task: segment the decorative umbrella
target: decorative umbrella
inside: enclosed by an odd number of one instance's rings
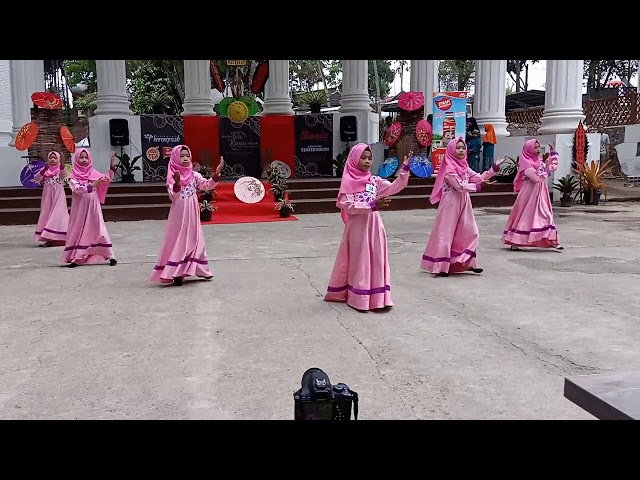
[[[56,110],[61,109],[63,105],[61,98],[57,94],[50,92],[36,92],[31,95],[32,102],[37,106],[45,109]]]
[[[417,139],[421,146],[425,147],[431,144],[432,140],[432,126],[427,120],[423,119],[417,123],[416,128],[416,135]]]
[[[414,155],[410,160],[410,169],[412,173],[421,178],[428,178],[432,176],[434,170],[432,164],[429,159],[426,155]]]
[[[31,162],[25,166],[21,172],[20,177],[21,184],[25,187],[32,189],[41,187],[41,185],[33,180],[36,174],[45,167],[45,162],[39,159]]]
[[[394,156],[392,157],[388,157],[382,164],[379,168],[378,172],[378,176],[383,178],[387,178],[393,175],[397,170],[399,165],[399,161],[398,157]]]
[[[251,88],[251,92],[256,95],[264,91],[265,86],[269,76],[269,60],[260,63],[257,67],[255,71],[252,79]]]
[[[398,107],[406,111],[413,111],[423,107],[425,101],[423,92],[403,92],[400,96],[398,100]]]
[[[244,103],[247,107],[249,112],[249,116],[252,116],[257,114],[260,110],[259,104],[258,103],[253,96],[249,95],[244,95],[239,98],[239,101]]]
[[[234,185],[234,193],[239,200],[244,203],[251,204],[260,202],[265,197],[265,190],[264,186],[260,180],[254,177],[245,176],[238,179]]]
[[[220,74],[215,60],[210,60],[210,66],[211,76],[214,82],[215,88],[220,92],[224,94],[225,86]]]
[[[270,165],[271,168],[277,168],[281,170],[285,178],[289,178],[290,177],[292,172],[291,171],[290,167],[285,163],[279,160],[274,160]]]
[[[385,135],[384,141],[387,146],[391,146],[397,142],[401,134],[402,130],[402,124],[399,122],[394,122],[387,131]]]
[[[37,136],[38,132],[38,125],[34,122],[29,122],[21,127],[21,128],[16,136],[15,142],[16,150],[23,151],[29,148],[34,142]]]
[[[76,143],[70,131],[67,126],[60,126],[60,135],[62,139],[64,145],[70,153],[74,153],[76,149]]]

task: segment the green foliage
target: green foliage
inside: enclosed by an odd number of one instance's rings
[[[467,91],[473,84],[475,69],[475,60],[440,60],[439,65],[439,85],[441,91]]]
[[[75,100],[74,101],[74,106],[77,110],[85,113],[85,115],[89,115],[96,109],[97,105],[97,92],[91,92]]]
[[[638,64],[638,60],[584,60],[584,73],[583,77],[586,81],[587,91],[596,90],[600,90],[604,89],[609,81],[613,80],[616,76],[622,79],[626,78],[628,80],[632,78],[637,72]]]
[[[176,84],[172,70],[173,66],[164,60],[147,60],[145,61],[133,61],[131,73],[130,89],[133,97],[132,108],[135,114],[164,114],[175,115],[180,113],[182,100],[180,93],[180,85]]]
[[[141,158],[141,155],[135,156],[132,160],[126,152],[121,155],[115,155],[119,162],[116,166],[116,170],[120,170],[120,175],[132,175],[134,171],[138,171],[142,169],[136,165],[137,161]]]
[[[84,83],[88,86],[87,93],[97,92],[97,85],[96,60],[64,60],[63,66],[67,84],[71,89],[80,83]]]
[[[299,104],[302,106],[306,105],[311,106],[322,106],[326,105],[327,99],[324,90],[315,90],[317,91],[308,92],[302,95],[299,100]]]
[[[568,174],[561,178],[553,184],[553,188],[563,194],[564,197],[570,197],[574,190],[578,187],[580,183],[576,177],[570,174]]]

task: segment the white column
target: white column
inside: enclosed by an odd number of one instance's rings
[[[45,87],[44,78],[44,64],[43,60],[11,60],[10,67],[12,110],[13,125],[12,126],[12,139],[8,146],[15,147],[15,137],[22,126],[31,121],[31,110],[33,103],[31,99],[31,95],[36,92],[44,91]]]
[[[129,116],[133,114],[130,108],[130,103],[126,86],[126,69],[125,60],[96,60],[97,92],[97,106],[95,112],[96,115],[114,115]]]
[[[410,91],[419,91],[423,93],[425,98],[425,117],[429,114],[433,114],[433,93],[437,91],[438,85],[438,60],[411,60],[410,69]]]
[[[269,76],[265,85],[263,110],[261,115],[294,115],[290,93],[289,72],[289,60],[269,60]]]
[[[496,135],[504,137],[511,135],[507,130],[508,123],[505,116],[506,92],[507,60],[476,60],[475,86],[474,105],[474,115],[480,127],[488,123],[493,125]]]
[[[216,114],[213,110],[214,104],[211,95],[211,83],[210,60],[184,60],[184,73],[185,95],[182,115],[203,115],[212,116]]]
[[[0,147],[5,147],[9,145],[12,140],[12,127],[13,123],[12,112],[12,106],[10,60],[0,60]]]
[[[371,101],[368,91],[368,60],[342,60],[343,69],[342,76],[342,91],[340,112],[347,113],[362,111],[371,113],[372,109],[370,105]]]
[[[542,125],[538,130],[539,135],[565,133],[574,133],[580,121],[584,121],[582,98],[582,91],[584,60],[546,60],[546,81],[545,104],[544,112],[541,121]]]

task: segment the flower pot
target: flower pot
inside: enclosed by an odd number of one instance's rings
[[[321,105],[310,105],[310,113],[314,114],[318,114],[321,113]]]
[[[212,212],[211,210],[204,210],[200,212],[200,218],[202,222],[207,222],[211,220]]]
[[[569,196],[565,197],[564,195],[560,200],[560,206],[563,207],[570,207],[572,204],[573,203],[573,199]]]
[[[134,174],[123,174],[121,179],[122,181],[122,183],[135,183],[135,181]]]
[[[279,210],[279,214],[281,218],[286,218],[290,217],[291,211],[289,207],[284,206]]]
[[[589,190],[585,190],[583,194],[584,204],[587,205],[592,205],[596,206],[599,205],[602,191],[598,190],[591,189]]]

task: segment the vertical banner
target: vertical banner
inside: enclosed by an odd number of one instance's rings
[[[260,117],[260,146],[264,162],[268,162],[268,159],[281,161],[288,165],[292,173],[292,177],[295,177],[295,116],[291,115],[268,115]],[[267,165],[262,165],[262,169],[266,171]]]
[[[328,114],[295,115],[295,174],[299,177],[332,176],[333,172],[332,160],[333,156],[333,114]]]
[[[260,178],[262,172],[260,165],[260,116],[250,116],[242,123],[234,123],[227,117],[221,116],[219,120],[219,143],[220,155],[224,157],[225,165],[220,175],[225,179],[236,179],[245,176]]]
[[[148,182],[164,182],[166,179],[168,164],[172,148],[183,143],[183,120],[182,116],[167,115],[141,115],[140,120],[141,136],[143,181]]]
[[[441,92],[433,94],[433,126],[432,149],[432,163],[434,167],[434,173],[437,173],[445,153],[447,144],[452,140],[461,136],[465,139],[466,127],[466,121],[468,92],[462,91],[455,91],[451,92]]]
[[[191,150],[193,157],[193,162],[212,168],[216,168],[219,163],[220,152],[219,143],[219,116],[184,116],[184,142]]]

